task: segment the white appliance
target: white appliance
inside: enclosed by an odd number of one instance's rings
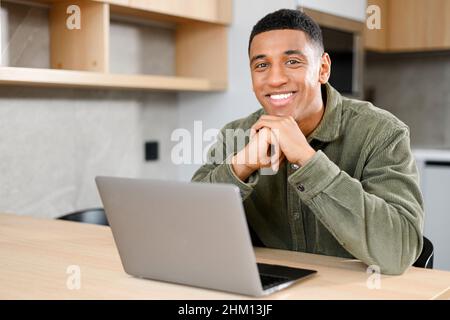
[[[450,270],[450,150],[439,150],[415,149],[414,153],[420,174],[420,183],[424,198],[425,214],[424,235],[432,241],[435,253],[434,260],[434,269]]]

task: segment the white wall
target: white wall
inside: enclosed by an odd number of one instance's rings
[[[347,18],[361,21],[365,21],[366,14],[365,12],[367,5],[367,0],[296,0],[299,6],[304,6],[304,7],[340,16]]]
[[[229,31],[228,53],[229,87],[226,92],[209,94],[199,93],[184,93],[179,95],[179,122],[181,128],[185,128],[193,132],[194,121],[199,120],[203,121],[203,131],[209,128],[215,128],[219,129],[228,122],[246,116],[261,107],[252,92],[247,50],[249,35],[254,24],[269,12],[282,8],[296,9],[296,0],[272,0],[268,1],[254,0],[234,0],[233,5],[233,21]],[[179,166],[179,177],[183,180],[189,180],[200,164]]]

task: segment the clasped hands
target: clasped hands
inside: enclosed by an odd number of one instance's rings
[[[309,144],[294,118],[290,116],[284,117],[266,115],[262,115],[258,121],[251,127],[249,143],[231,159],[231,164],[236,175],[244,182],[254,171],[264,168],[270,168],[276,173],[280,166],[285,159],[290,162],[302,166],[314,156],[315,151]]]

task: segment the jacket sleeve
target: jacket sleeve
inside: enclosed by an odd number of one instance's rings
[[[332,162],[322,151],[318,151],[306,165],[289,176],[288,181],[296,190],[301,199],[333,235],[342,246],[355,257],[368,265],[378,266],[381,272],[387,274],[400,274],[413,264],[421,252],[423,243],[423,222],[424,216],[422,198],[418,184],[418,174],[414,159],[410,149],[409,132],[407,127],[395,130],[385,141],[381,141],[367,157],[361,180],[354,179]]]
[[[238,150],[239,148],[238,138],[236,135],[241,134],[245,134],[241,131],[237,130],[236,131],[232,130],[231,132],[236,132],[232,135],[226,134],[226,130],[231,129],[227,126],[221,130],[217,138],[217,142],[209,149],[206,164],[200,167],[194,174],[191,180],[194,182],[215,183],[223,183],[234,184],[240,189],[240,193],[243,201],[251,194],[259,179],[259,174],[257,170],[244,182],[239,179],[234,172],[231,165],[231,159]],[[246,140],[241,147],[245,146],[247,142]]]

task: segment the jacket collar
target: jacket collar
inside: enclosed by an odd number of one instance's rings
[[[322,95],[326,100],[325,112],[322,119],[316,129],[307,137],[308,143],[315,139],[324,142],[330,142],[336,139],[340,136],[340,132],[342,112],[342,96],[328,83],[322,86]]]

